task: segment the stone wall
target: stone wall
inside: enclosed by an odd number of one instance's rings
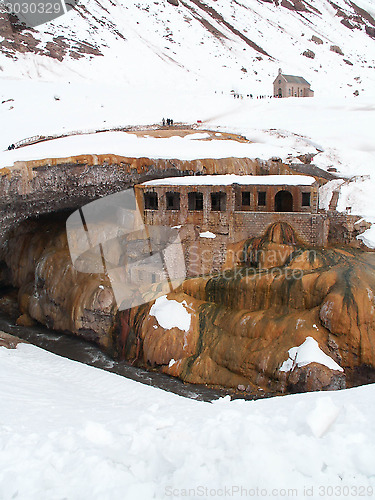
[[[348,245],[360,247],[361,243],[355,237],[367,228],[357,225],[360,217],[333,211],[320,211],[316,213],[300,212],[270,212],[238,211],[214,212],[209,209],[205,196],[203,211],[189,211],[183,197],[181,201],[181,210],[166,210],[163,205],[157,210],[144,210],[144,220],[147,225],[164,225],[180,227],[180,236],[183,244],[188,277],[220,271],[226,260],[227,249],[229,245],[251,238],[263,236],[270,225],[276,222],[286,222],[293,228],[300,245],[311,247],[323,247]],[[209,238],[202,236],[207,231],[211,232],[215,237]],[[227,189],[228,203],[231,204],[230,185]]]
[[[0,169],[0,248],[5,244],[10,230],[26,219],[63,210],[72,211],[96,199],[122,190],[151,179],[182,175],[213,174],[223,174],[228,173],[253,175],[291,173],[288,166],[275,159],[270,161],[232,158],[214,160],[206,159],[190,161],[174,160],[154,160],[146,158],[128,158],[112,155],[82,155],[74,157],[18,162],[13,166]],[[268,224],[281,219],[276,213],[250,212],[231,215],[225,212],[212,212],[207,205],[207,196],[204,212],[193,212],[191,220],[181,219],[181,214],[177,211],[168,211],[168,225],[193,224],[191,229],[186,228],[186,253],[189,264],[193,259],[196,268],[200,266],[199,259],[205,259],[205,268],[219,269],[225,257],[225,249],[228,243],[244,238],[262,235]],[[334,212],[330,215],[313,217],[307,213],[282,214],[283,220],[289,220],[303,242],[316,245],[323,245],[326,240],[330,243],[342,243],[352,240],[359,231],[354,226],[355,218]],[[150,213],[147,214],[149,224],[161,223],[167,213]],[[217,235],[215,239],[200,238],[199,233],[208,229]],[[321,235],[314,240],[313,232],[314,223],[317,228],[316,233]],[[228,192],[228,206],[235,202]],[[329,217],[330,225],[328,230],[324,217]],[[237,222],[232,224],[233,216]]]
[[[298,238],[301,243],[308,246],[325,246],[328,241],[328,232],[329,222],[326,214],[290,213],[238,212],[234,213],[233,228],[233,238],[238,241],[248,238],[261,236],[272,223],[281,221],[286,222],[292,226],[295,231]]]
[[[131,187],[135,184],[153,179],[173,176],[217,173],[256,174],[267,162],[242,158],[232,158],[185,161],[142,158],[129,158],[113,155],[82,155],[74,157],[47,159],[23,162],[16,162],[13,166],[0,168],[0,249],[6,239],[9,230],[19,223],[26,219],[45,214],[66,210],[74,210],[96,199]]]
[[[362,245],[355,237],[360,234],[370,227],[371,227],[371,224],[363,221],[361,217],[335,211],[334,209],[327,212],[327,216],[329,221],[329,230],[327,238],[329,245],[341,245],[345,244],[349,245],[362,246]],[[360,224],[359,221],[362,221]]]
[[[356,240],[356,236],[365,230],[365,226],[357,227],[360,217],[336,212],[323,212],[316,214],[298,213],[234,212],[228,222],[223,224],[214,216],[208,220],[208,224],[182,224],[180,234],[184,250],[187,273],[189,277],[213,273],[221,271],[227,259],[227,250],[231,245],[251,238],[263,236],[270,225],[279,221],[288,223],[294,230],[299,244],[304,246],[317,248],[348,245],[356,247],[363,247],[362,243]],[[214,238],[205,238],[200,235],[208,230],[217,236]],[[146,217],[146,221],[150,222],[150,217]],[[176,226],[178,221],[176,217]]]

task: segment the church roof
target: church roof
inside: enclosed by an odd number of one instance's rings
[[[288,83],[294,83],[299,84],[310,85],[310,83],[306,81],[303,77],[299,76],[289,75],[281,74],[281,76],[285,78]]]

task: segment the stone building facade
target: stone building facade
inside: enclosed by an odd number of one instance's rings
[[[287,75],[283,74],[281,69],[279,69],[279,73],[273,83],[273,93],[274,97],[279,97],[283,98],[288,97],[314,97],[314,92],[311,88],[310,83],[306,81],[303,77],[291,75]]]
[[[355,238],[368,227],[360,224],[362,218],[333,210],[319,210],[319,200],[318,196],[319,182],[313,176],[297,175],[208,175],[167,178],[150,181],[135,186],[137,203],[141,210],[145,225],[149,227],[165,226],[178,229],[183,247],[187,276],[195,276],[220,271],[226,259],[228,246],[249,238],[262,236],[270,225],[276,222],[286,222],[293,228],[300,244],[310,247],[325,247],[331,245],[361,245]]]
[[[164,179],[146,182],[135,187],[138,203],[143,212],[144,221],[147,226],[166,226],[180,228],[181,238],[184,245],[186,265],[190,276],[220,270],[225,260],[227,246],[245,239],[262,235],[272,223],[280,221],[289,223],[294,229],[301,243],[310,246],[323,246],[327,243],[329,224],[326,214],[318,213],[318,184],[313,177],[298,175],[241,176],[231,175],[218,175],[216,176],[194,176]]]

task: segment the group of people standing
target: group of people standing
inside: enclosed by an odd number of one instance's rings
[[[166,118],[168,119],[163,118],[162,120],[162,124],[163,128],[165,126],[173,126],[174,121],[172,120],[174,119]]]

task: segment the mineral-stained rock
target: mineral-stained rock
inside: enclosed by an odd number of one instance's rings
[[[110,334],[117,308],[108,278],[99,274],[80,273],[73,267],[67,245],[65,229],[61,222],[47,223],[29,221],[18,226],[8,240],[5,255],[5,261],[10,271],[12,284],[19,289],[18,300],[21,316],[17,323],[30,327],[30,320],[33,319],[51,328],[79,335],[96,342],[106,350],[110,347]]]
[[[186,280],[178,292],[168,296],[171,300],[186,301],[193,319],[188,333],[160,329],[155,318],[149,319],[149,305],[131,311],[131,325],[140,341],[148,343],[142,357],[146,363],[160,364],[163,371],[190,382],[216,384],[234,387],[251,384],[272,391],[296,391],[334,389],[345,387],[345,369],[357,366],[375,366],[375,254],[351,249],[313,249],[301,248],[289,233],[283,241],[279,239],[289,231],[277,224],[267,232],[266,238],[243,242],[242,265],[217,275]],[[295,369],[288,375],[279,369],[287,358],[289,349],[302,344],[308,336],[314,337],[321,349],[344,369],[344,373],[332,370],[320,364],[312,363]],[[284,263],[271,268],[269,262],[273,261],[275,253],[277,262],[284,253]],[[252,267],[248,266],[247,258],[252,262]],[[171,358],[175,363],[169,365]],[[289,252],[284,252],[289,245]]]
[[[35,321],[27,314],[22,314],[22,315],[18,317],[16,321],[16,325],[21,326],[30,327],[35,325]]]
[[[190,325],[185,332],[177,326],[167,328],[160,325],[156,316],[150,313],[157,287],[149,292],[150,302],[119,313],[108,279],[104,275],[79,272],[72,267],[63,225],[30,221],[20,225],[9,239],[4,257],[13,286],[19,289],[18,297],[20,312],[52,328],[70,332],[96,342],[109,353],[147,367],[152,367],[188,382],[210,384],[235,388],[246,387],[249,392],[259,387],[268,392],[302,391],[344,388],[346,372],[350,373],[351,383],[355,383],[355,373],[366,373],[367,380],[372,380],[375,373],[375,253],[349,248],[309,248],[302,246],[289,224],[277,222],[270,226],[263,237],[254,238],[235,244],[221,273],[188,279],[166,297],[183,305],[190,317]],[[315,339],[321,351],[334,360],[344,371],[330,369],[314,360],[303,366],[298,365],[288,372],[281,369],[291,349],[302,345],[308,337]]]

